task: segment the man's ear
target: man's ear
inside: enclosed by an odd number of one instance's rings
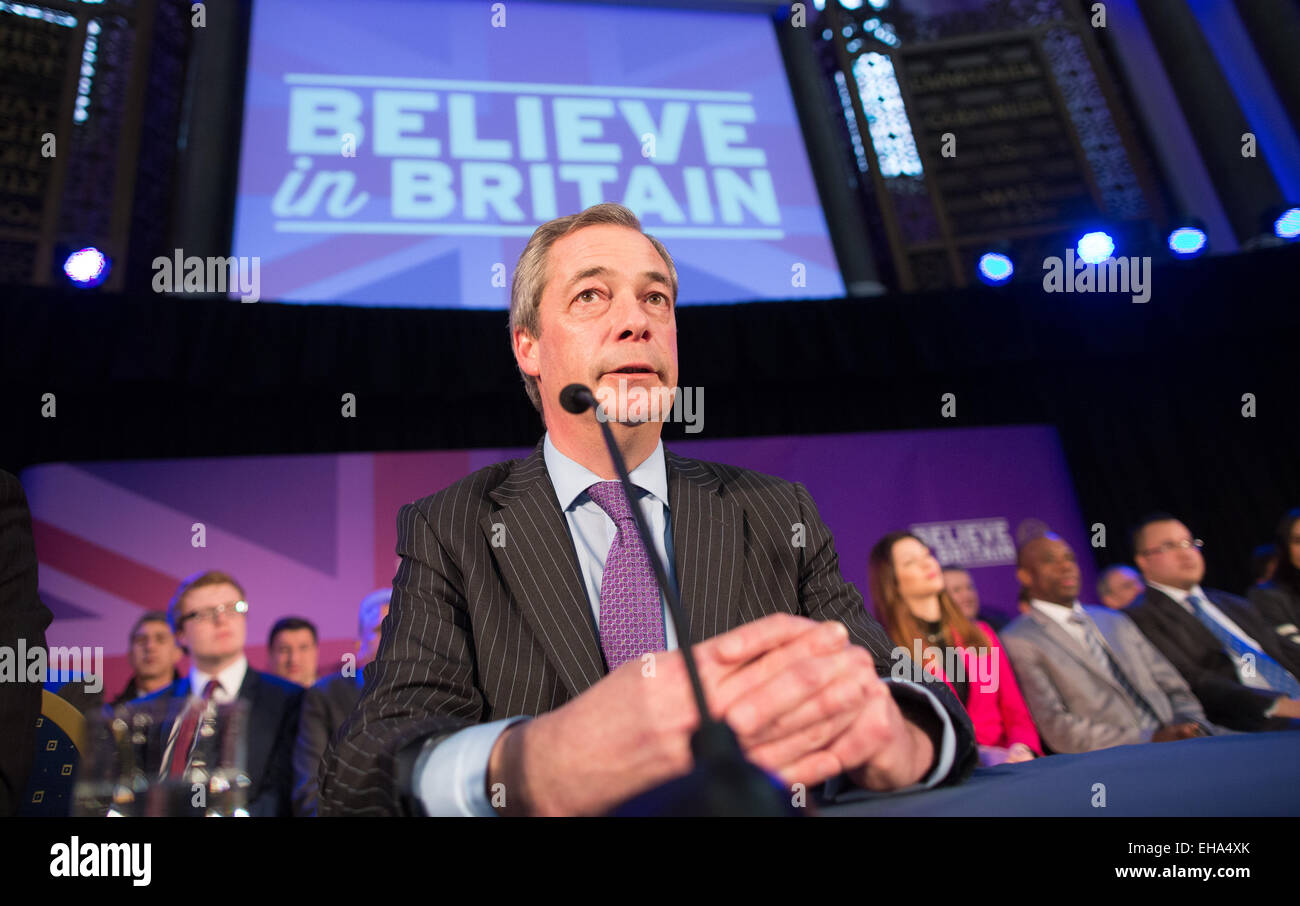
[[[525,374],[534,377],[540,377],[539,351],[538,340],[530,335],[521,327],[515,329],[512,338],[513,349],[518,366]]]
[[[1016,571],[1016,576],[1018,581],[1023,588],[1029,589],[1032,583],[1032,577],[1028,570],[1022,567],[1018,567]]]

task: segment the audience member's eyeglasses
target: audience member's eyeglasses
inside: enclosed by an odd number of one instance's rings
[[[1141,552],[1147,555],[1152,555],[1168,553],[1178,549],[1186,549],[1194,547],[1201,550],[1204,546],[1204,542],[1200,539],[1185,539],[1178,541],[1166,541],[1161,544]]]
[[[190,620],[215,622],[218,614],[229,613],[245,614],[248,610],[248,605],[246,601],[241,600],[233,602],[225,603],[193,611],[181,617],[178,625],[183,625]]]

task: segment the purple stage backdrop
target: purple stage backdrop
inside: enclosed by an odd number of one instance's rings
[[[106,658],[106,692],[115,693],[130,675],[124,660],[130,626],[143,609],[163,609],[182,577],[204,569],[221,568],[242,581],[250,602],[248,644],[253,666],[264,667],[266,634],[275,619],[292,613],[314,620],[321,631],[321,674],[332,671],[354,638],[357,603],[373,589],[390,585],[395,572],[396,509],[491,463],[528,454],[530,449],[233,458],[42,465],[21,475],[32,509],[42,597],[56,617],[47,635],[51,645],[104,647]],[[683,455],[744,466],[806,484],[835,537],[844,577],[865,591],[866,557],[873,542],[889,530],[911,528],[927,539],[944,562],[970,566],[986,612],[1015,614],[1014,539],[1025,520],[1040,520],[1070,541],[1081,561],[1085,600],[1091,600],[1095,568],[1055,429],[1036,426],[674,442],[672,448]]]
[[[670,249],[679,272],[682,304],[841,296],[844,292],[769,14],[621,6],[404,0],[258,0],[253,8],[233,254],[259,260],[262,299],[371,305],[507,308],[509,275],[527,238],[541,222],[605,201],[626,204]]]

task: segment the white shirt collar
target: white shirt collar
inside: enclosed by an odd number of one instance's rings
[[[1072,616],[1087,616],[1077,599],[1072,605],[1068,607],[1038,599],[1032,599],[1030,603],[1034,609],[1062,625],[1066,625]]]
[[[248,660],[242,653],[238,659],[215,675],[222,688],[224,697],[228,700],[237,697],[248,669]],[[196,666],[192,666],[189,675],[191,687],[191,696],[201,697],[208,681],[215,676],[203,672]]]
[[[561,509],[567,512],[590,485],[605,480],[559,451],[552,442],[548,431],[543,444],[544,460]],[[632,483],[651,494],[668,509],[668,494],[666,472],[666,461],[663,444],[661,439],[654,450],[646,459],[629,473]]]
[[[1189,596],[1194,595],[1204,604],[1212,603],[1199,584],[1194,585],[1190,590],[1180,589],[1150,580],[1147,581],[1149,585],[1167,595],[1189,612],[1194,609],[1186,602]]]

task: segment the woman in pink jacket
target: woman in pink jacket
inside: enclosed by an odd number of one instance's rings
[[[871,550],[868,564],[870,592],[875,609],[891,639],[927,672],[947,683],[962,702],[971,718],[983,765],[1027,761],[1043,753],[1039,737],[1007,659],[992,628],[984,622],[973,622],[963,615],[945,589],[940,564],[926,544],[909,532],[892,532],[883,537]]]

